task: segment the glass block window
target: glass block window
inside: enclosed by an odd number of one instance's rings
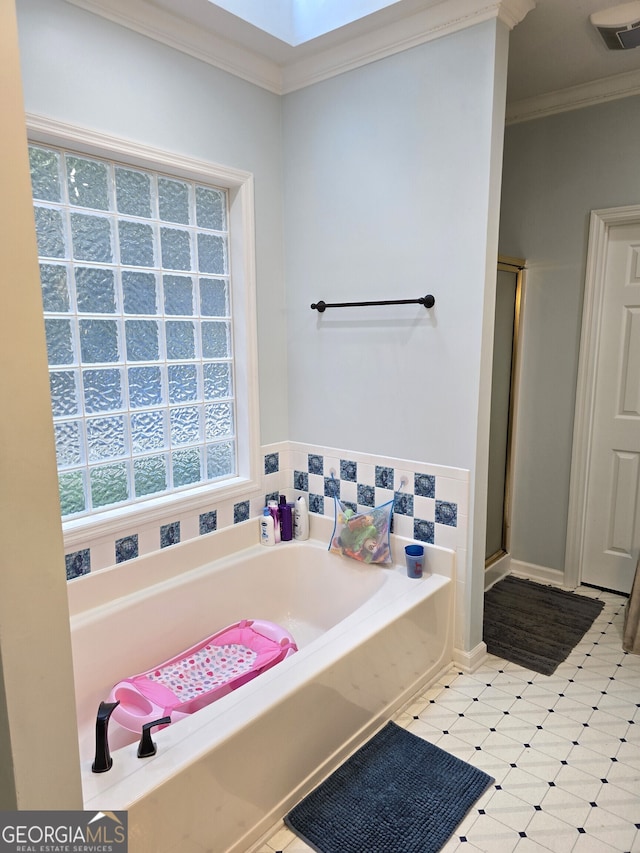
[[[232,298],[229,262],[228,202],[226,189],[35,143],[29,147],[62,512],[66,519],[237,476],[236,405],[234,395]]]

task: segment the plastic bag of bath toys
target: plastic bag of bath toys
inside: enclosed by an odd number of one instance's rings
[[[334,528],[328,551],[370,564],[390,564],[392,560],[390,548],[390,532],[394,500],[362,513],[355,512],[352,508],[344,506],[334,494],[335,510],[335,519]]]

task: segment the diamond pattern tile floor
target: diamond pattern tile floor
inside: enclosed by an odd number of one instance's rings
[[[533,853],[548,851],[560,853],[640,853],[640,657],[623,652],[621,643],[626,597],[582,586],[578,593],[603,600],[605,606],[588,633],[552,676],[545,676],[490,655],[472,675],[452,669],[417,697],[394,720],[417,735],[490,773],[496,781],[467,815],[443,849],[443,853]],[[282,825],[255,853],[310,853],[311,849]]]

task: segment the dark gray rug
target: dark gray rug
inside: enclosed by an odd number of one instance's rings
[[[511,576],[507,576],[485,593],[483,637],[489,653],[545,675],[551,675],[560,663],[564,661],[594,622],[604,606],[603,602],[560,589]]]
[[[441,849],[473,804],[494,781],[489,775],[390,722],[285,816],[285,823],[313,849],[322,853],[434,853]]]

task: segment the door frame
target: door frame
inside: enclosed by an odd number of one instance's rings
[[[596,369],[601,337],[602,308],[604,299],[606,266],[610,229],[617,225],[640,224],[640,205],[623,206],[591,211],[586,269],[580,349],[577,383],[570,480],[564,581],[565,585],[572,588],[580,585],[582,574],[584,539],[587,521],[588,472],[592,450],[592,435],[595,409]]]

